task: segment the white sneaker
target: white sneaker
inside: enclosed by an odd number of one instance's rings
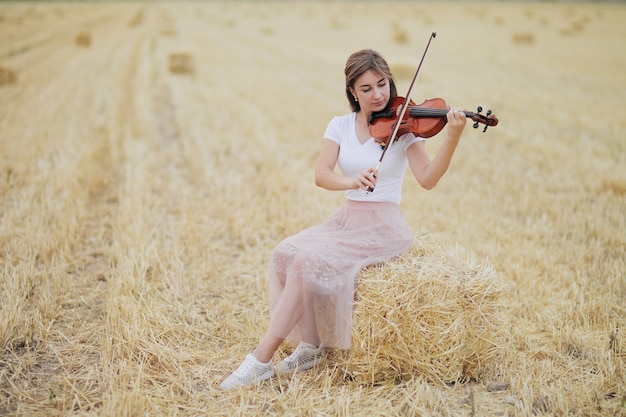
[[[324,345],[317,347],[309,343],[301,342],[294,351],[294,352],[282,361],[279,366],[279,371],[284,374],[289,374],[298,371],[303,371],[311,368],[321,361],[324,354]]]
[[[221,383],[221,388],[228,390],[236,388],[255,385],[274,376],[275,372],[271,361],[267,363],[263,363],[257,360],[252,354],[248,354],[237,370],[236,370]]]

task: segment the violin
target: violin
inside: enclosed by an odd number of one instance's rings
[[[411,132],[418,136],[426,138],[433,136],[442,130],[447,122],[447,115],[449,108],[443,99],[437,98],[426,100],[418,106],[413,102],[402,97],[394,97],[383,111],[373,113],[370,117],[370,133],[381,146],[383,150],[376,168],[379,171],[389,148],[391,147],[398,136]],[[498,119],[488,111],[486,115],[480,114],[483,108],[479,107],[476,113],[464,111],[464,114],[475,122],[473,127],[477,128],[481,123],[485,125],[483,132],[490,126],[498,125]],[[436,32],[432,32],[405,97],[409,97],[431,42],[436,36]],[[374,187],[368,187],[367,192],[374,192]]]
[[[410,100],[396,133],[397,137],[410,132],[420,137],[429,138],[437,134],[443,129],[447,122],[446,116],[450,108],[442,98],[431,98],[418,105]],[[376,142],[385,146],[395,128],[399,117],[397,110],[405,103],[405,98],[398,96],[391,100],[386,109],[370,114],[370,135],[375,138]],[[473,127],[478,128],[480,124],[484,125],[483,133],[491,126],[495,126],[499,123],[497,118],[489,109],[485,115],[481,114],[483,109],[479,105],[477,112],[463,111],[466,117],[474,121]]]

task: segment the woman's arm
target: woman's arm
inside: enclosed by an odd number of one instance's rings
[[[432,189],[438,182],[448,169],[451,160],[457,146],[466,123],[466,118],[464,113],[456,111],[450,111],[447,116],[447,133],[445,138],[434,159],[431,161],[426,152],[424,141],[417,142],[411,145],[407,151],[407,156],[410,166],[415,178],[422,187],[428,190]]]
[[[339,152],[339,144],[329,139],[324,139],[320,153],[316,164],[315,173],[315,184],[320,187],[329,190],[346,190],[353,189],[375,187],[376,181],[376,171],[373,167],[360,172],[356,177],[350,178],[337,174],[334,170],[337,163]]]

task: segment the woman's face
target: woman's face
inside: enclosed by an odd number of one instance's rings
[[[372,70],[368,70],[356,79],[352,92],[358,100],[361,108],[365,113],[369,113],[384,110],[390,97],[390,84],[388,79],[379,73]]]

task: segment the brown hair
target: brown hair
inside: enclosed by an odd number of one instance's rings
[[[344,72],[346,79],[346,94],[351,107],[353,111],[360,111],[360,105],[355,99],[350,90],[354,85],[357,79],[368,70],[372,70],[380,74],[388,79],[390,84],[390,100],[397,96],[397,91],[392,74],[387,63],[379,53],[370,49],[363,49],[352,54],[347,60]]]

